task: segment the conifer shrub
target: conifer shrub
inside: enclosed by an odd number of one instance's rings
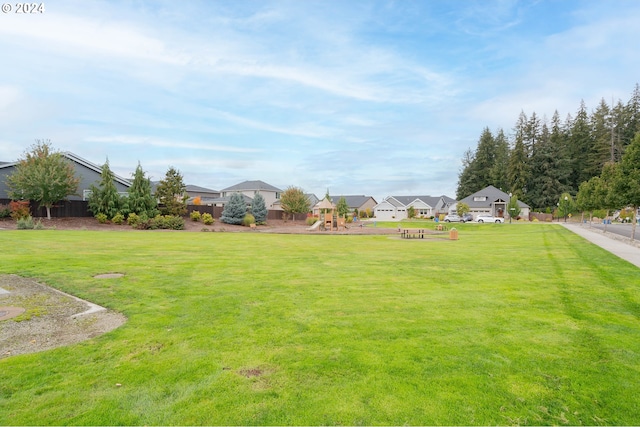
[[[16,221],[17,229],[19,230],[34,229],[34,223],[33,219],[31,215],[28,215],[28,216],[20,218],[19,217]]]
[[[200,212],[198,211],[193,211],[190,213],[190,217],[192,221],[197,222],[201,220],[202,216]]]
[[[108,219],[107,215],[103,213],[99,213],[95,215],[95,217],[100,224],[104,224],[107,223]]]
[[[268,211],[265,204],[264,198],[260,194],[256,194],[253,200],[251,208],[251,214],[254,216],[256,224],[265,224],[267,219]]]
[[[242,223],[243,225],[248,227],[249,226],[252,224],[255,224],[255,217],[251,214],[247,213],[244,217]]]
[[[240,193],[232,193],[228,203],[226,203],[221,217],[221,221],[228,224],[233,224],[237,225],[242,224],[245,215],[247,211],[247,207],[243,197]]]
[[[125,219],[123,214],[119,213],[117,213],[112,219],[111,221],[115,224],[117,225],[121,225],[124,223]]]
[[[148,228],[151,229],[164,229],[183,230],[185,227],[185,222],[183,218],[179,216],[171,215],[157,215],[149,221]]]
[[[11,212],[10,206],[5,204],[0,204],[0,218],[6,218],[10,216]]]
[[[127,224],[134,227],[136,226],[138,221],[139,221],[139,216],[135,213],[130,213],[127,218]]]
[[[211,225],[214,223],[214,219],[211,214],[207,213],[205,213],[201,215],[202,221],[205,225]]]

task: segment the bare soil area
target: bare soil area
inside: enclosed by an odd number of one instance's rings
[[[0,275],[0,308],[0,359],[20,354],[33,353],[80,342],[108,332],[124,324],[126,319],[122,314],[91,304],[33,280],[15,275]],[[10,312],[9,307],[25,309],[22,313],[15,317],[3,316],[1,314]]]

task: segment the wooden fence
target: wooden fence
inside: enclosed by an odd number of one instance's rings
[[[78,217],[91,217],[94,215],[88,210],[88,201],[77,201],[62,201],[55,204],[50,211],[53,218]],[[199,211],[202,213],[210,213],[217,221],[221,216],[224,208],[219,206],[199,205],[187,205],[187,218],[192,211]],[[31,208],[31,215],[35,218],[39,218],[46,217],[46,209],[43,207],[39,209],[37,203],[32,202],[30,206]],[[279,210],[268,210],[267,221],[272,220],[282,220],[284,212]],[[307,214],[295,214],[295,220],[304,220]],[[9,205],[11,199],[0,199],[0,205]]]
[[[55,218],[72,217],[89,217],[93,216],[88,209],[88,202],[84,201],[60,201],[51,208],[51,217]],[[30,207],[32,217],[46,217],[47,215],[45,206],[39,208],[37,203],[31,202]],[[0,199],[0,205],[8,205],[12,201],[9,199]]]

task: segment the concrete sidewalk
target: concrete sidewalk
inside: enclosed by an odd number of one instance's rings
[[[578,235],[619,257],[631,263],[640,268],[640,247],[635,246],[629,238],[623,238],[611,233],[604,233],[597,229],[575,223],[560,223],[566,228]]]

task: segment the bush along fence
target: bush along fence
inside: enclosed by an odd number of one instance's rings
[[[52,218],[92,217],[94,216],[88,208],[88,201],[72,200],[70,201],[61,201],[52,206],[51,213]],[[207,213],[211,214],[215,220],[219,220],[222,214],[224,208],[219,206],[201,205],[188,205],[185,218],[188,218],[193,211],[198,211],[202,214]],[[37,202],[30,202],[30,208],[32,217],[37,218],[46,218],[46,209],[43,207],[39,208]],[[267,221],[272,220],[280,220],[284,219],[284,212],[279,210],[268,210]],[[305,214],[295,214],[295,221],[304,221],[308,215]],[[8,206],[12,199],[0,199],[0,205],[4,205]],[[291,220],[291,215],[288,215],[286,219]]]

